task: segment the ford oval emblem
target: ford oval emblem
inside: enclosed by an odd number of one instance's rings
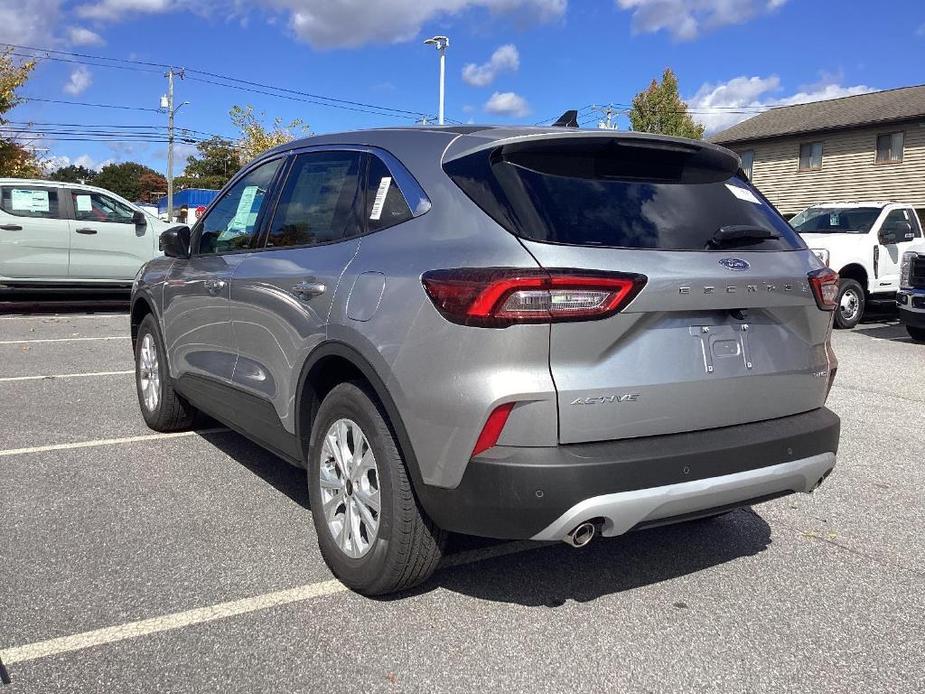
[[[730,257],[726,258],[723,258],[718,261],[724,267],[732,271],[745,271],[750,269],[750,265],[748,261],[740,258]]]

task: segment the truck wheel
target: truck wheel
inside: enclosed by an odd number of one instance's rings
[[[189,428],[194,421],[196,410],[185,400],[175,392],[167,365],[166,354],[157,323],[153,315],[149,314],[142,321],[139,327],[135,347],[135,363],[136,387],[139,403],[144,420],[150,428],[160,432],[174,432]]]
[[[332,573],[348,587],[364,595],[376,595],[406,589],[424,581],[434,572],[442,556],[445,534],[426,515],[417,502],[406,467],[377,399],[363,384],[348,382],[335,386],[323,400],[314,421],[309,445],[308,478],[310,504],[321,553]]]
[[[913,340],[917,342],[921,342],[925,343],[925,328],[914,327],[907,325],[906,328],[908,333]]]
[[[835,328],[848,329],[855,327],[863,316],[865,308],[865,293],[860,283],[852,279],[844,278],[839,281],[839,291],[834,319]]]

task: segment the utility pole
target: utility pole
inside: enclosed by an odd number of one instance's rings
[[[598,128],[601,129],[616,130],[618,127],[615,121],[615,117],[620,113],[611,103],[605,106],[592,106],[592,111],[602,114],[602,118],[598,123]]]
[[[168,90],[166,95],[161,98],[161,108],[166,110],[168,117],[168,141],[167,164],[167,209],[168,223],[173,223],[173,201],[174,183],[173,176],[174,154],[174,143],[175,135],[174,128],[175,114],[180,108],[189,102],[183,102],[178,107],[174,107],[174,75],[183,80],[184,74],[183,69],[175,69],[171,67],[166,74],[168,82]]]
[[[435,36],[423,42],[426,44],[434,45],[440,54],[439,63],[439,97],[438,120],[438,125],[444,125],[445,87],[445,59],[446,49],[449,45],[449,38],[445,36]]]

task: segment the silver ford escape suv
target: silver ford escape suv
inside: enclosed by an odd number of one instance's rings
[[[192,229],[175,226],[161,236],[166,257],[150,261],[136,277],[130,310],[139,403],[148,426],[161,432],[188,428],[199,410],[306,470],[310,503],[321,554],[337,578],[356,591],[371,595],[403,589],[425,580],[438,565],[447,532],[584,545],[594,538],[723,512],[818,486],[835,465],[840,420],[824,406],[837,366],[829,341],[838,282],[742,173],[735,153],[709,143],[640,134],[553,128],[472,127],[369,130],[309,138],[270,151],[240,170]]]

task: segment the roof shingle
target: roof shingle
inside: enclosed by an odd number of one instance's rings
[[[925,117],[925,85],[919,85],[791,106],[770,109],[708,138],[712,143],[727,144],[792,135],[802,133],[845,128]]]

